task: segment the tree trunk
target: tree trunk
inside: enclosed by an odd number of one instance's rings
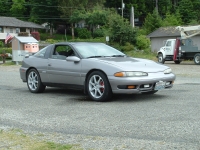
[[[72,22],[71,24],[72,35],[72,39],[74,39],[74,27]]]
[[[54,35],[53,34],[53,30],[52,23],[50,23],[50,36]]]
[[[4,51],[3,49],[3,57],[2,58],[4,64],[6,61],[5,49]]]

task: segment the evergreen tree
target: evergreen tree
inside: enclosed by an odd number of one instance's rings
[[[191,0],[180,0],[178,4],[179,4],[178,8],[183,22],[186,24],[189,24],[191,21],[196,20],[197,20],[197,12],[194,11],[194,8]]]
[[[167,13],[165,17],[162,22],[162,26],[166,27],[167,26],[178,26],[182,25],[182,22],[181,17],[179,13],[179,11],[177,11],[176,14],[173,14]]]
[[[23,19],[24,20],[27,18],[24,18],[24,14],[26,10],[26,8],[24,4],[25,4],[25,0],[12,0],[13,2],[12,6],[11,7],[10,11],[12,15],[12,16]]]
[[[31,8],[31,12],[30,17],[31,15],[30,21],[32,21],[38,23],[48,23],[50,27],[50,33],[52,36],[52,30],[56,22],[60,20],[60,14],[58,10],[58,1],[56,0],[30,0]]]
[[[147,18],[146,16],[145,21],[143,27],[145,30],[147,35],[148,34],[152,32],[158,28],[161,27],[162,23],[162,20],[160,16],[159,17],[157,10],[156,12],[156,8],[151,15],[151,13],[148,13]]]
[[[0,0],[0,16],[11,16],[10,7],[12,4],[12,0]]]

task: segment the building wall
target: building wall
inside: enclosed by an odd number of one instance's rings
[[[12,41],[12,50],[24,50],[24,44],[20,43],[15,37]]]
[[[17,36],[20,31],[20,28],[14,27],[13,28],[9,27],[3,27],[3,33],[0,33],[0,40],[5,40],[5,39],[7,35],[8,32],[11,36]],[[26,28],[26,32],[29,33],[30,33],[30,29],[28,28]]]
[[[163,48],[164,42],[165,41],[168,39],[175,39],[178,37],[156,37],[154,38],[150,38],[151,42],[151,50],[152,52],[156,52],[159,51],[159,50],[162,46]],[[196,45],[200,51],[200,35],[196,35],[198,36],[195,36],[191,38],[193,42],[193,45]]]
[[[7,33],[0,33],[0,40],[5,40],[5,39],[7,35]],[[17,36],[17,34],[11,33],[9,34],[14,37],[15,36]]]

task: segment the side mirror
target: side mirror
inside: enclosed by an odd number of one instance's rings
[[[79,62],[80,60],[81,59],[76,56],[69,56],[65,59],[68,61]]]
[[[29,58],[30,54],[26,53],[28,54],[25,54],[25,58]]]

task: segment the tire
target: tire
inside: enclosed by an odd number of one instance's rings
[[[196,65],[200,65],[200,53],[196,53],[198,54],[195,54],[194,58],[194,62]]]
[[[109,82],[105,74],[99,71],[95,71],[93,72],[88,76],[86,85],[87,91],[89,95],[92,100],[100,102],[107,101],[112,98],[112,93]]]
[[[30,69],[27,74],[27,85],[30,92],[35,93],[40,93],[44,91],[46,87],[46,86],[42,84],[39,73],[38,72],[36,69]]]
[[[155,94],[155,93],[159,91],[150,91],[148,92],[142,92],[142,94],[147,95]]]
[[[175,61],[174,60],[175,64],[180,64],[182,62],[180,61]]]
[[[163,54],[159,53],[158,56],[158,62],[164,64],[165,61],[163,57]]]

